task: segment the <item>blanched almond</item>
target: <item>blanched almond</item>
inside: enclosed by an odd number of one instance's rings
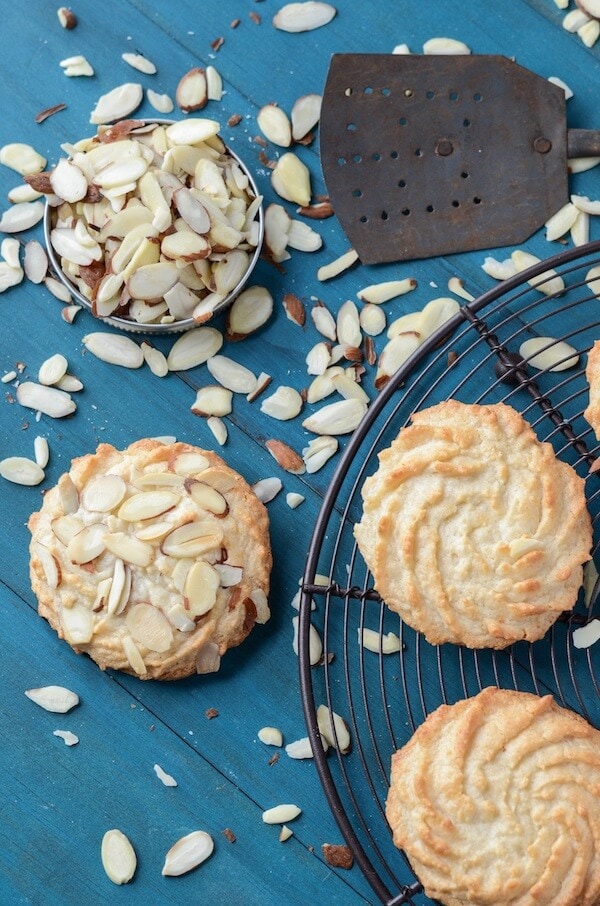
[[[173,641],[173,631],[168,620],[162,611],[148,603],[139,603],[130,608],[127,612],[125,619],[128,630],[135,641],[152,651],[163,653],[169,649]]]
[[[329,23],[336,14],[336,9],[330,4],[316,0],[307,0],[307,2],[295,2],[284,5],[273,17],[273,25],[278,29],[293,33],[313,30]]]
[[[339,257],[328,264],[319,268],[317,272],[317,278],[321,281],[325,281],[333,278],[349,268],[358,260],[358,254],[354,249],[350,249]]]
[[[126,492],[127,486],[124,480],[118,475],[106,474],[91,479],[85,486],[82,493],[82,501],[87,510],[98,512],[109,512],[117,507],[121,502]]]
[[[366,404],[354,399],[346,399],[326,405],[303,421],[302,426],[307,430],[320,435],[334,435],[351,433],[359,424],[367,409]]]
[[[305,164],[292,152],[285,152],[278,160],[276,165],[271,174],[271,184],[275,192],[286,200],[302,205],[308,205],[312,194],[309,171]]]
[[[321,110],[322,97],[318,94],[309,94],[298,98],[291,109],[292,136],[295,141],[299,141],[305,137],[314,127],[319,121]]]
[[[563,291],[565,287],[562,277],[558,275],[556,271],[552,269],[548,269],[535,277],[527,281],[529,285],[546,295],[554,295]],[[512,252],[511,257],[517,272],[519,273],[530,267],[542,263],[540,259],[530,253],[518,249]]]
[[[44,480],[45,476],[44,470],[34,461],[24,457],[18,457],[14,456],[5,458],[0,461],[0,476],[6,480],[25,486],[33,486],[37,485]]]
[[[145,568],[152,562],[154,555],[154,550],[152,545],[124,532],[105,533],[103,540],[105,547],[114,554],[126,562]]]
[[[25,231],[36,225],[42,219],[44,212],[44,204],[40,201],[35,201],[31,202],[22,202],[14,205],[2,214],[0,218],[0,231],[7,233],[15,233]]]
[[[178,558],[196,558],[207,551],[218,547],[223,539],[223,532],[213,522],[199,521],[194,521],[177,527],[164,538],[161,544],[161,551],[167,556]]]
[[[223,343],[223,336],[217,329],[208,327],[199,327],[185,333],[175,341],[167,358],[167,363],[170,371],[180,371],[190,369],[206,362],[218,352]]]
[[[104,539],[108,532],[108,527],[102,523],[93,523],[86,526],[71,539],[67,547],[66,554],[67,558],[73,563],[81,565],[89,562],[103,553],[106,547]]]
[[[66,713],[79,704],[79,695],[64,687],[56,685],[50,685],[48,686],[26,690],[25,695],[36,704],[49,712],[58,713]]]
[[[253,391],[257,382],[256,376],[247,368],[234,360],[222,355],[215,355],[207,360],[207,367],[212,376],[224,387],[236,393],[242,393],[247,394]]]
[[[141,367],[144,361],[143,353],[139,345],[127,337],[105,332],[93,332],[84,336],[82,340],[85,347],[95,356],[105,362],[133,369]]]
[[[263,326],[271,316],[273,309],[273,297],[267,288],[263,286],[252,286],[245,290],[237,296],[228,313],[226,339],[235,340],[241,339]]]
[[[44,170],[47,162],[45,158],[40,154],[30,145],[23,143],[10,143],[0,147],[0,163],[14,170],[24,176],[39,173]]]
[[[288,420],[293,418],[299,414],[302,408],[303,403],[301,395],[293,388],[284,386],[280,386],[273,394],[263,400],[260,407],[261,412],[279,420]]]
[[[202,616],[210,611],[216,602],[217,592],[220,586],[220,577],[218,572],[208,563],[202,560],[195,563],[188,572],[184,586],[184,596],[192,619]]]
[[[257,117],[257,123],[262,133],[268,140],[281,147],[289,147],[292,140],[292,129],[290,121],[287,115],[281,108],[274,104],[270,103],[262,107],[259,111]]]
[[[77,406],[68,393],[53,387],[49,387],[31,382],[23,382],[16,389],[16,399],[22,406],[34,409],[54,418],[61,418],[71,414],[76,410]]]
[[[104,124],[123,119],[136,110],[141,103],[143,98],[142,85],[135,83],[125,83],[113,89],[99,98],[90,117],[90,124]]]
[[[576,349],[565,341],[558,341],[551,337],[533,337],[522,343],[519,349],[519,355],[530,365],[535,368],[552,372],[559,372],[576,366],[579,360],[579,356]]]
[[[120,507],[117,514],[118,518],[131,522],[154,518],[174,508],[180,500],[180,495],[167,490],[151,490],[129,496]]]

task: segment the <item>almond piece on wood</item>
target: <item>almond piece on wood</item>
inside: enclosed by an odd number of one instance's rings
[[[332,5],[316,0],[307,0],[307,2],[300,2],[288,3],[277,12],[273,18],[274,27],[283,31],[295,33],[313,30],[329,23],[334,17],[337,11]]]

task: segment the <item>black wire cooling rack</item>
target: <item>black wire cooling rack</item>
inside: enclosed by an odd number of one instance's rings
[[[351,533],[361,514],[361,489],[365,478],[377,469],[377,454],[389,444],[414,411],[452,397],[471,403],[506,402],[521,412],[542,440],[551,442],[557,455],[587,479],[587,497],[596,535],[600,504],[600,482],[590,471],[600,449],[582,414],[589,400],[585,375],[586,353],[600,335],[600,241],[562,253],[513,277],[464,307],[411,357],[380,393],[348,445],[323,502],[310,545],[302,588],[299,627],[299,655],[301,691],[308,731],[324,791],[344,838],[379,899],[388,906],[429,903],[405,856],[393,844],[384,811],[392,752],[406,743],[418,725],[442,703],[452,703],[493,685],[541,694],[552,693],[559,703],[580,713],[596,726],[600,726],[600,646],[579,650],[572,642],[573,630],[597,616],[595,571],[587,568],[588,594],[582,593],[576,609],[557,621],[545,638],[532,644],[519,643],[504,651],[473,650],[451,645],[433,647],[382,604]],[[579,354],[578,364],[561,371],[537,370],[518,353],[523,340],[539,336],[568,342]],[[345,755],[334,749],[324,754],[315,712],[322,703],[348,722],[353,748]],[[402,650],[388,655],[364,649],[358,639],[365,628],[398,635]],[[309,636],[311,621],[323,638],[323,657],[320,666],[310,667]],[[565,288],[550,295],[551,268],[561,276]]]

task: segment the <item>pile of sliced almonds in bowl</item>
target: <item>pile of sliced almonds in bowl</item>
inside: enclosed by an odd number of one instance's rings
[[[190,118],[181,121],[125,120],[98,129],[97,135],[62,147],[69,158],[62,158],[53,170],[26,177],[27,182],[46,195],[44,229],[49,256],[55,271],[77,299],[98,318],[124,330],[151,333],[175,333],[202,324],[233,301],[248,280],[261,251],[264,228],[262,198],[245,164],[221,141],[218,121],[202,118]]]

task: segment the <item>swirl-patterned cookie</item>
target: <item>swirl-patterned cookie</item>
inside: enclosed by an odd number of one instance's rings
[[[600,733],[577,715],[556,705],[550,695],[542,698],[526,693],[489,688],[470,699],[438,709],[419,727],[409,743],[392,756],[391,782],[385,811],[397,846],[405,851],[428,896],[449,906],[598,906],[600,902]]]
[[[584,417],[593,429],[597,439],[600,440],[600,341],[596,341],[588,353],[586,371],[586,377],[589,387],[589,403],[584,412]]]
[[[558,461],[550,444],[540,442],[522,416],[506,404],[470,405],[451,400],[413,414],[412,424],[401,431],[390,447],[380,454],[378,471],[363,484],[363,518],[355,527],[355,537],[385,604],[434,644],[452,642],[474,648],[504,648],[515,641],[540,639],[561,613],[574,606],[582,580],[582,565],[590,558],[591,522],[586,506],[583,481],[568,464]]]
[[[108,667],[148,678],[171,679],[218,670],[221,654],[242,642],[256,623],[265,623],[269,617],[268,596],[271,556],[266,509],[243,478],[215,454],[184,443],[166,444],[146,438],[121,451],[102,443],[96,452],[74,460],[71,468],[45,496],[41,510],[30,517],[31,584],[39,603],[39,612],[77,652],[87,652],[103,669]]]

